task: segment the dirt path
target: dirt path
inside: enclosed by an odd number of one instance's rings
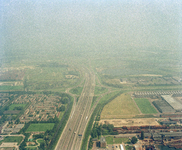
[[[113,126],[115,127],[130,126],[138,126],[153,125],[159,125],[158,121],[157,123],[158,118],[138,118],[136,119],[103,119],[99,121],[100,125],[101,123],[103,124],[107,123],[115,125]]]

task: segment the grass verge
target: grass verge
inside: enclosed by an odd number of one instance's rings
[[[102,87],[96,86],[95,89],[94,94],[96,95],[104,93],[108,91],[108,89],[104,87]]]
[[[71,88],[70,93],[80,95],[83,89],[83,87],[77,87],[72,89]]]

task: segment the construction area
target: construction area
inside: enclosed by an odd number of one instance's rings
[[[159,125],[158,120],[158,118],[149,118],[141,119],[143,118],[139,118],[135,119],[104,119],[99,121],[99,124],[113,124],[115,128],[116,127],[129,126],[142,126],[149,125],[147,126],[152,125]]]

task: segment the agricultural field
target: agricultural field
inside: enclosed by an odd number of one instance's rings
[[[129,94],[124,93],[117,97],[109,103],[106,105],[104,107],[101,113],[101,119],[106,119],[123,118],[131,118],[138,114],[139,114],[139,112],[135,104]]]
[[[102,94],[108,91],[109,90],[104,87],[102,87],[96,86],[95,89],[94,93],[95,95]]]
[[[167,52],[169,51],[165,51],[147,48],[145,49],[135,49],[130,49],[130,57],[128,57],[128,50],[122,50],[122,54],[118,53],[114,53],[110,54],[109,60],[108,62],[108,58],[100,57],[93,60],[93,65],[99,77],[103,84],[114,87],[119,88],[127,88],[150,87],[154,88],[156,87],[160,89],[168,89],[178,87],[182,88],[181,71],[181,65],[176,64],[181,60],[177,57],[178,51],[171,57]],[[143,58],[142,60],[139,58]],[[165,65],[165,70],[164,68]]]
[[[142,98],[136,98],[134,99],[139,108],[143,114],[150,114],[157,113],[156,109],[152,106],[148,99]]]
[[[54,123],[34,123],[30,124],[30,125],[27,130],[26,132],[41,132],[41,131],[45,132],[46,130],[50,130],[54,127]]]
[[[12,104],[10,105],[8,110],[21,110],[28,104]]]
[[[101,75],[102,82],[106,85],[109,86],[118,87],[116,88],[139,87],[146,87],[153,88],[158,87],[160,89],[166,89],[177,88],[182,87],[182,83],[180,79],[180,77],[165,77],[161,75],[147,74],[142,74],[140,75],[135,75],[120,77],[116,77],[109,75]]]
[[[26,86],[31,90],[53,90],[65,90],[65,88],[77,85],[80,81],[80,75],[78,71],[76,69],[68,67],[67,65],[59,64],[61,63],[51,62],[47,63],[41,64],[36,67],[33,69],[28,69],[26,72]]]
[[[0,142],[17,142],[19,145],[20,143],[23,139],[23,137],[21,136],[9,136],[5,137],[3,141]]]
[[[25,70],[9,69],[8,71],[0,72],[0,81],[19,81],[23,80],[25,74]]]

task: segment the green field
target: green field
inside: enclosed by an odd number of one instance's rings
[[[94,104],[98,97],[99,96],[93,96],[91,107],[91,109]]]
[[[148,100],[149,99],[141,98],[136,98],[134,99],[139,108],[143,114],[148,114],[157,113],[157,111],[155,109]]]
[[[83,89],[83,87],[77,87],[72,89],[69,91],[73,94],[75,94],[80,95]]]
[[[22,140],[24,138],[21,136],[7,136],[7,138],[6,136],[2,142],[17,142],[19,145]]]
[[[12,104],[9,106],[9,110],[17,110],[17,108],[23,108],[28,104]]]
[[[113,144],[113,137],[112,136],[109,136],[105,137],[107,144]]]
[[[139,112],[130,95],[126,93],[124,93],[114,99],[106,105],[104,107],[101,113],[101,119],[106,119],[127,118],[132,118],[136,115],[140,113]]]
[[[29,89],[39,90],[43,89],[44,90],[50,90],[52,91],[59,90],[59,91],[64,89],[65,91],[65,88],[77,85],[80,80],[79,75],[80,77],[79,72],[77,72],[74,68],[70,68],[66,65],[59,64],[61,63],[59,62],[56,62],[52,63],[48,63],[40,64],[36,67],[33,68],[35,69],[28,69],[26,73],[27,82],[26,82]],[[69,68],[69,72],[68,70]]]
[[[114,140],[115,142],[113,143],[117,144],[121,144],[123,141],[125,143],[129,141],[129,139],[127,138],[114,138]]]
[[[32,125],[31,123],[26,132],[38,132],[43,131],[50,130],[54,127],[54,123],[36,123],[38,124],[34,123]]]
[[[44,140],[42,139],[38,139],[37,142],[40,143],[44,143]]]
[[[107,144],[121,144],[122,142],[126,143],[130,140],[127,138],[115,138],[112,136],[109,136],[105,137]]]
[[[22,90],[23,88],[23,86],[14,86],[2,85],[4,86],[0,86],[0,90]]]
[[[104,93],[108,91],[105,87],[100,87],[96,86],[95,89],[94,94],[96,95]]]

